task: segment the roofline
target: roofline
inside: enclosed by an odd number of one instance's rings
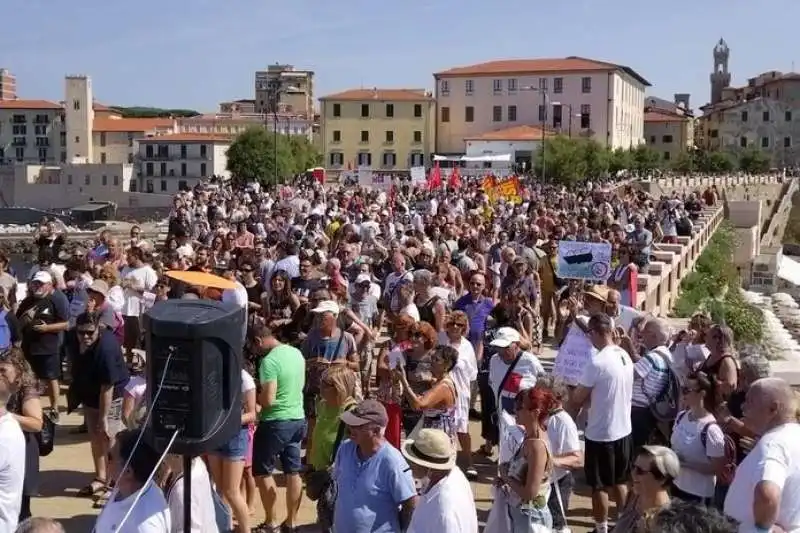
[[[211,138],[205,139],[201,138],[191,139],[170,139],[169,136],[163,136],[155,135],[157,136],[143,137],[136,139],[138,143],[147,142],[163,143],[170,142],[179,143],[183,144],[192,143],[215,144],[231,144],[234,140],[234,136],[229,139],[219,138]],[[176,134],[180,136],[184,134]],[[185,135],[191,135],[190,133]]]
[[[400,100],[377,98],[370,97],[364,98],[350,98],[346,97],[342,98],[337,98],[337,96],[343,95],[351,91],[344,91],[342,92],[324,96],[318,98],[319,101],[327,101],[334,100],[358,102],[373,101],[407,101],[430,102],[435,101],[435,97],[424,94],[419,95],[418,98],[411,98]],[[378,89],[378,92],[382,90],[387,91],[393,90],[395,91],[403,89]],[[353,89],[352,91],[368,90],[372,89]],[[414,96],[413,93],[409,93],[409,96]]]
[[[615,71],[620,70],[626,73],[647,87],[653,86],[649,81],[639,74],[633,68],[626,66],[597,60],[589,59],[578,56],[569,56],[562,59],[575,59],[593,62],[599,65],[605,65],[607,69],[585,69],[581,68],[569,70],[552,70],[530,71],[514,71],[504,72],[464,74],[454,73],[449,73],[446,71],[437,72],[433,74],[435,80],[442,78],[448,78],[472,76],[486,77],[495,76],[499,74],[506,75],[522,75],[534,73],[550,73],[579,72]],[[469,68],[468,67],[454,67],[457,68]],[[493,61],[488,61],[487,64]]]

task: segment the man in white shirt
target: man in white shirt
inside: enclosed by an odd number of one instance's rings
[[[5,408],[12,393],[10,385],[5,378],[0,378],[0,533],[11,533],[16,529],[22,501],[22,494],[25,469],[25,439],[20,426],[13,414],[9,413]]]
[[[739,532],[762,532],[775,531],[774,526],[787,533],[800,532],[800,439],[800,424],[796,423],[795,413],[796,405],[791,387],[782,378],[764,378],[754,382],[747,393],[743,422],[751,430],[760,437],[754,447],[737,468],[734,479],[728,491],[724,507],[725,514],[739,522]]]
[[[419,486],[420,495],[407,530],[408,533],[478,533],[478,525],[474,497],[469,482],[456,464],[456,451],[451,440],[446,433],[438,429],[422,429],[415,440],[408,440],[403,443],[402,452],[411,467],[412,473]]]
[[[608,492],[611,488],[618,509],[622,509],[627,497],[627,485],[633,453],[630,418],[633,382],[633,364],[628,354],[613,342],[614,326],[613,320],[604,313],[593,314],[585,331],[598,353],[589,360],[570,399],[573,417],[589,401],[588,417],[585,432],[585,475],[587,484],[592,488],[593,515],[596,533],[607,533],[609,508]]]
[[[504,410],[511,414],[515,414],[515,400],[517,393],[524,389],[535,387],[537,376],[545,374],[543,366],[536,356],[520,348],[521,337],[518,331],[509,327],[503,327],[498,329],[494,339],[490,342],[491,346],[499,348],[498,352],[491,357],[489,364],[489,384],[497,401],[498,412]]]
[[[145,299],[145,292],[151,292],[158,281],[158,275],[149,265],[144,262],[144,252],[139,248],[130,248],[127,253],[127,266],[121,270],[121,284],[124,290],[124,302],[122,312],[124,319],[124,346],[128,361],[132,361],[134,349],[140,348],[141,326],[141,320]]]
[[[209,473],[202,458],[197,457],[192,460],[191,477],[191,533],[220,533],[217,524],[212,484]],[[172,533],[184,533],[184,487],[183,460],[182,456],[170,455],[164,460],[171,472],[165,488],[170,514]]]

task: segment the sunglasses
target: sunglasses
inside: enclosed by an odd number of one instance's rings
[[[76,335],[86,337],[91,336],[95,334],[97,330],[95,329],[80,329],[76,330]]]
[[[446,327],[452,327],[465,328],[466,326],[466,324],[457,322],[447,322],[446,325]]]

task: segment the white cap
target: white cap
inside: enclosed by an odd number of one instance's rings
[[[509,327],[500,327],[497,332],[494,339],[490,343],[491,346],[502,348],[507,347],[513,343],[517,343],[521,341],[521,337],[516,329]]]
[[[340,310],[339,306],[335,301],[329,300],[321,301],[318,306],[311,310],[315,313],[322,313],[329,312],[334,314],[338,316]]]
[[[369,274],[363,273],[357,276],[355,280],[355,284],[358,285],[362,283],[369,282],[371,284],[372,280]]]
[[[53,284],[53,279],[50,273],[41,269],[40,271],[37,271],[31,280],[33,282],[37,282],[45,284]]]

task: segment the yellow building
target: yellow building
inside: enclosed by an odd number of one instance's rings
[[[354,169],[359,167],[390,171],[403,171],[415,166],[423,166],[430,161],[434,148],[435,124],[435,102],[430,93],[420,89],[376,89],[350,90],[320,98],[321,108],[320,112],[322,148],[325,165],[333,174],[350,166]]]
[[[695,140],[694,125],[694,119],[690,116],[683,113],[679,108],[672,111],[661,109],[646,109],[644,117],[644,130],[646,143],[661,155],[664,161],[676,160],[680,153],[690,150],[694,145]]]

